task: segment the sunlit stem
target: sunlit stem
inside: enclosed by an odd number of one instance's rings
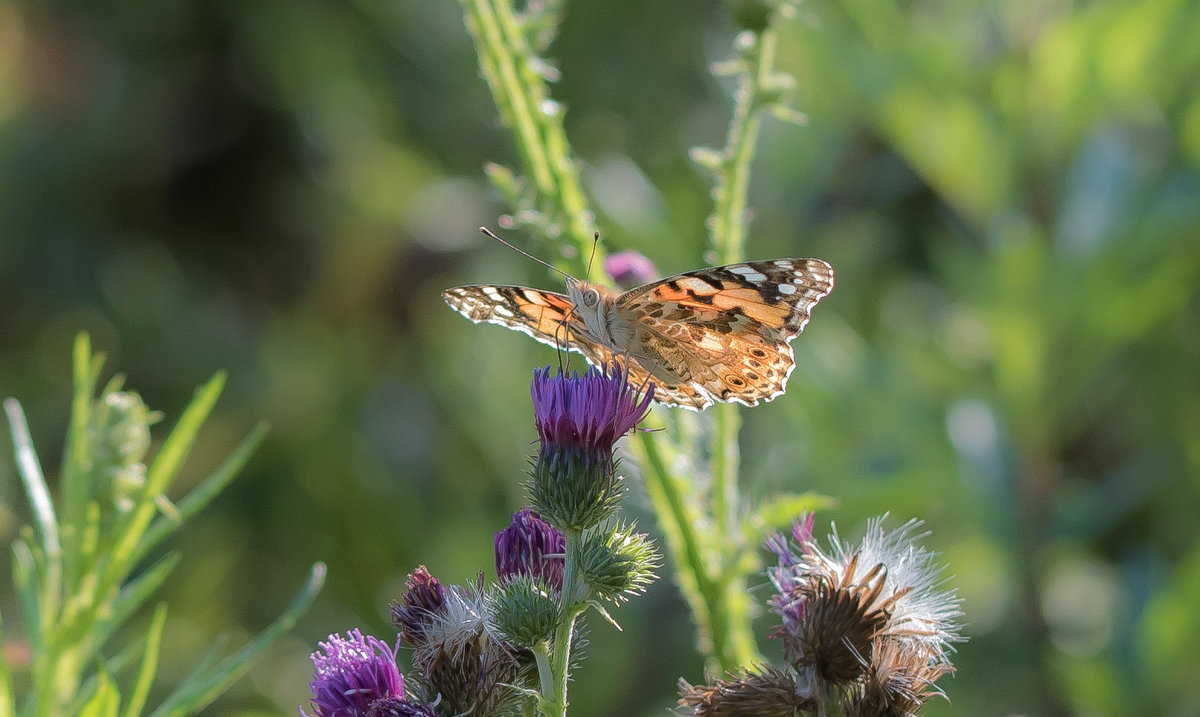
[[[542,675],[541,711],[544,717],[565,717],[568,703],[567,697],[571,648],[576,621],[587,605],[579,601],[580,588],[577,570],[577,555],[578,533],[568,530],[565,535],[565,556],[559,621],[555,634],[550,656],[550,685]],[[542,662],[538,660],[539,672],[542,668]]]
[[[534,195],[535,208],[540,214],[548,240],[558,239],[556,221],[561,216],[565,222],[565,233],[574,246],[581,274],[592,251],[595,227],[563,126],[561,108],[550,96],[547,83],[543,76],[547,63],[537,56],[522,25],[533,19],[518,14],[508,0],[462,0],[466,24],[474,40],[481,69],[504,123],[511,129]],[[596,261],[603,261],[603,252],[597,248]]]

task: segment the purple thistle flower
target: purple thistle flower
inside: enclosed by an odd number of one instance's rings
[[[403,678],[395,663],[395,648],[372,636],[364,637],[357,628],[343,638],[338,634],[330,635],[329,640],[318,644],[321,650],[310,655],[314,665],[314,676],[311,682],[313,717],[366,717],[375,703],[381,700],[403,700],[405,696]],[[301,707],[299,714],[310,717]]]
[[[659,272],[653,263],[641,253],[633,250],[628,250],[607,256],[604,263],[606,273],[619,285],[630,288],[651,282],[659,277]]]
[[[614,445],[619,438],[634,429],[647,412],[655,390],[652,383],[643,395],[628,383],[628,373],[615,363],[601,368],[590,368],[584,376],[558,374],[552,377],[549,367],[535,371],[531,388],[537,429],[541,444],[534,466],[530,489],[532,507],[549,523],[561,531],[577,533],[602,521],[615,511],[620,497],[620,477],[615,474]]]
[[[810,544],[813,538],[814,513],[805,513],[793,522],[792,537],[798,547],[795,553],[791,544],[782,534],[776,533],[767,538],[764,546],[779,559],[778,567],[768,569],[769,576],[778,591],[768,602],[769,606],[785,620],[770,636],[775,638],[783,638],[797,625],[805,619],[806,609],[804,593],[798,589],[805,582],[803,570],[798,568],[811,550]]]
[[[552,588],[558,591],[562,589],[565,540],[563,534],[545,521],[527,506],[512,515],[512,521],[509,527],[494,534],[495,554],[497,577],[502,580],[517,575],[525,575],[539,578]]]
[[[628,375],[617,363],[600,368],[592,367],[581,377],[577,373],[566,377],[560,369],[556,376],[550,376],[550,367],[535,371],[531,391],[534,404],[536,426],[544,449],[549,445],[566,445],[580,448],[594,455],[609,455],[619,438],[634,429],[647,412],[653,398],[654,386],[650,385],[644,396],[639,397],[637,389],[628,383]]]
[[[415,647],[420,647],[425,641],[427,627],[432,618],[443,610],[447,597],[447,591],[423,564],[407,577],[406,592],[400,601],[393,602],[390,610],[393,624],[400,629],[405,639]]]

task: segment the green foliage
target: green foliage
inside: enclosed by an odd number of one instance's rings
[[[135,572],[164,538],[200,509],[236,475],[266,432],[259,424],[220,467],[201,482],[177,507],[167,502],[166,492],[178,475],[225,381],[220,373],[201,388],[148,466],[141,464],[150,446],[149,426],[162,416],[147,409],[138,394],[118,391],[124,379],[116,377],[94,398],[103,357],[91,355],[89,336],[81,333],[75,343],[75,391],[62,476],[63,500],[55,506],[21,408],[14,398],[5,401],[19,468],[36,522],[36,529],[26,528],[14,545],[14,581],[21,599],[32,659],[29,690],[21,700],[15,699],[8,670],[0,671],[0,714],[35,717],[65,715],[138,717],[143,711],[156,673],[166,618],[166,604],[158,604],[145,635],[111,657],[104,656],[109,641],[161,586],[180,558],[172,552]],[[186,679],[179,681],[152,716],[195,714],[247,672],[254,660],[307,609],[320,587],[325,569],[318,563],[309,582],[293,603],[272,625],[235,655],[201,665]],[[140,653],[141,663],[124,695],[116,679]]]
[[[775,69],[795,77],[793,104],[809,118],[804,128],[764,118],[749,190],[746,257],[819,256],[835,266],[838,285],[794,344],[798,364],[783,398],[741,413],[741,501],[735,521],[749,547],[772,526],[755,515],[776,494],[832,496],[817,518],[853,533],[864,515],[923,516],[963,598],[970,641],[959,647],[948,703],[931,702],[925,714],[1194,713],[1200,649],[1194,612],[1200,497],[1200,266],[1200,99],[1195,95],[1200,8],[1179,0],[1019,3],[806,0],[779,24]],[[158,674],[185,674],[206,636],[264,625],[314,559],[336,560],[320,610],[211,711],[292,713],[308,697],[299,666],[332,624],[386,627],[382,607],[417,563],[459,583],[493,560],[486,540],[520,502],[529,444],[528,371],[556,360],[552,350],[504,329],[470,325],[441,305],[437,293],[457,283],[516,283],[561,290],[561,279],[477,235],[513,206],[480,169],[487,160],[508,167],[519,189],[523,158],[498,117],[458,3],[65,3],[0,3],[0,226],[0,383],[23,402],[43,461],[58,466],[63,397],[72,395],[65,355],[81,326],[118,362],[150,406],[182,406],[218,366],[231,376],[187,466],[217,466],[259,415],[274,427],[238,480],[182,530],[154,521],[205,578],[179,569],[158,594],[172,606]],[[717,262],[704,226],[712,210],[710,176],[688,159],[691,146],[724,147],[736,78],[710,74],[741,28],[727,3],[612,2],[555,2],[553,33],[528,27],[532,53],[552,59],[562,79],[547,84],[590,210],[604,249],[640,249],[666,274]],[[572,715],[659,714],[675,701],[675,679],[703,677],[669,555],[662,579],[619,614],[624,631],[592,630],[588,668],[571,684]],[[0,532],[12,542],[23,492],[6,458],[0,462]],[[708,455],[664,452],[666,469],[709,492]],[[6,641],[20,657],[20,592],[0,591]],[[504,237],[553,262],[560,248],[514,217],[522,229]],[[644,510],[649,481],[627,460],[630,509]],[[778,654],[766,615],[752,623],[764,657]],[[741,599],[758,605],[763,580],[752,573]],[[576,246],[566,262],[580,276],[588,253]],[[178,493],[203,477],[184,467]],[[24,694],[19,661],[8,693]],[[641,529],[665,536],[646,510]]]

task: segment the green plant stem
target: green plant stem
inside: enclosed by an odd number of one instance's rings
[[[715,436],[708,471],[713,483],[708,504],[702,506],[690,479],[676,477],[654,443],[661,442],[668,451],[697,453],[659,436],[645,436],[635,449],[645,470],[649,499],[667,539],[679,583],[696,621],[702,649],[711,658],[711,667],[725,673],[761,660],[751,629],[751,605],[746,593],[746,576],[758,566],[753,546],[747,546],[742,525],[743,513],[738,481],[740,416],[737,407],[721,404],[712,409]],[[474,40],[481,70],[502,118],[513,134],[529,186],[521,188],[520,199],[530,198],[548,239],[555,240],[561,221],[581,260],[591,252],[594,226],[563,128],[561,111],[551,99],[544,75],[544,64],[530,43],[529,28],[553,14],[517,14],[508,0],[461,0],[468,29]],[[773,26],[752,35],[741,56],[743,66],[726,143],[716,162],[711,242],[721,264],[743,260],[750,171],[764,110],[769,104],[777,35]],[[569,650],[556,635],[552,672],[564,681]],[[561,703],[543,695],[543,705],[565,710],[565,681]],[[563,620],[560,628],[573,629],[574,616]]]
[[[103,354],[92,355],[90,337],[85,333],[79,333],[73,345],[73,392],[71,410],[71,419],[62,463],[63,503],[60,520],[63,531],[64,576],[66,584],[74,584],[88,568],[86,564],[91,557],[82,548],[84,541],[83,531],[86,523],[86,513],[91,485],[90,438],[88,430],[96,386],[104,359]]]
[[[721,404],[710,408],[714,423],[713,445],[709,470],[712,482],[708,506],[697,507],[688,503],[688,482],[675,478],[658,445],[669,441],[659,435],[642,434],[640,455],[647,482],[647,493],[667,537],[680,585],[700,631],[701,649],[709,654],[712,669],[726,673],[761,661],[751,625],[752,607],[746,591],[746,576],[758,566],[753,546],[747,546],[741,527],[743,513],[738,479],[740,463],[739,439],[741,416],[737,405]],[[770,28],[757,35],[743,56],[746,70],[741,75],[726,144],[715,167],[714,210],[711,219],[713,248],[721,264],[743,261],[750,169],[761,124],[765,90],[772,78],[777,32]]]
[[[563,127],[561,109],[550,97],[547,84],[536,68],[547,66],[534,52],[521,21],[508,0],[462,0],[467,27],[474,39],[481,69],[504,123],[512,130],[523,164],[532,184],[535,208],[542,215],[547,238],[555,240],[559,215],[564,219],[566,233],[573,242],[581,261],[592,253],[595,228]],[[597,248],[597,260],[604,259]]]
[[[735,96],[735,105],[721,162],[715,171],[716,181],[713,192],[715,204],[712,220],[712,245],[721,264],[733,263],[743,260],[746,231],[746,214],[751,166],[762,121],[762,111],[766,104],[764,97],[774,74],[774,61],[777,42],[777,32],[772,26],[754,35],[754,43],[744,54],[746,70],[739,79],[739,86]]]
[[[577,550],[579,535],[569,531],[565,535],[565,555],[561,601],[561,615],[555,634],[550,656],[550,675],[549,694],[546,694],[546,679],[542,679],[543,692],[541,702],[542,717],[565,717],[568,703],[567,697],[571,647],[576,621],[587,605],[578,601]],[[542,661],[538,660],[539,671],[542,667]]]
[[[740,525],[742,513],[739,488],[740,458],[739,441],[741,410],[733,403],[714,406],[714,447],[711,466],[715,545],[720,546],[720,590],[710,608],[714,616],[714,631],[722,628],[728,632],[722,641],[729,647],[725,653],[713,653],[725,671],[748,666],[759,659],[751,624],[751,607],[746,597],[746,574],[743,562],[755,567],[758,561],[744,554],[757,546],[745,546]],[[722,164],[716,169],[715,204],[712,225],[712,244],[721,265],[744,261],[750,170],[761,126],[764,89],[772,77],[777,34],[772,26],[755,36],[754,44],[745,58],[748,68],[740,80]]]

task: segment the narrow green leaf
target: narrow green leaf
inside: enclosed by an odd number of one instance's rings
[[[19,473],[26,489],[41,541],[41,547],[46,559],[46,571],[42,578],[46,598],[54,602],[49,607],[56,610],[57,600],[61,592],[62,568],[61,558],[62,554],[57,520],[48,488],[36,453],[33,446],[24,414],[18,401],[10,398],[4,400],[4,410],[8,416]]]
[[[142,554],[138,547],[147,527],[157,511],[153,498],[157,494],[164,493],[189,453],[201,426],[207,418],[224,385],[226,375],[219,371],[209,382],[197,390],[196,394],[165,441],[148,469],[146,484],[129,520],[125,524],[111,552],[111,559],[98,588],[103,591],[119,583],[132,568],[135,561]]]
[[[82,526],[77,527],[78,535],[76,554],[72,556],[75,563],[75,580],[77,584],[82,577],[90,572],[101,573],[100,568],[108,563],[108,552],[100,550],[102,516],[100,506],[94,501],[89,501],[86,506]]]
[[[207,671],[219,661],[220,655],[225,649],[230,641],[229,635],[223,634],[218,636],[212,641],[212,645],[196,663],[184,678],[178,681],[179,685],[185,684],[196,679],[201,675]]]
[[[113,632],[121,627],[158,589],[180,561],[180,556],[176,553],[171,553],[156,562],[147,570],[124,586],[113,600],[97,606],[104,609],[80,620],[85,629],[85,634],[77,636],[81,645],[86,645],[85,657],[90,659],[94,655],[98,654]]]
[[[172,552],[157,561],[149,568],[135,579],[123,586],[119,594],[112,604],[114,623],[119,624],[131,615],[155,593],[169,575],[180,562],[180,555],[176,552]]]
[[[0,717],[13,717],[15,710],[14,700],[12,691],[11,676],[10,672],[8,668],[7,660],[0,659]],[[0,644],[4,644],[2,627],[0,627]]]
[[[163,539],[177,528],[180,521],[185,522],[202,509],[227,486],[247,462],[267,434],[268,426],[267,422],[260,422],[239,444],[226,460],[183,499],[176,506],[178,513],[178,519],[161,516],[153,522],[144,535],[133,557],[134,562],[141,559],[145,554],[156,547]]]
[[[223,660],[205,675],[198,675],[185,681],[152,713],[150,717],[179,717],[199,711],[245,674],[265,649],[278,637],[292,628],[297,620],[308,608],[323,585],[326,569],[324,563],[315,563],[312,569],[309,580],[281,616],[241,650]]]
[[[78,530],[83,521],[85,508],[90,492],[91,471],[88,428],[95,388],[104,359],[103,354],[92,355],[89,335],[84,331],[76,336],[73,355],[73,391],[71,416],[63,458],[61,479],[63,484],[63,526],[70,531],[66,539],[66,574],[69,582],[76,574],[75,566],[71,563],[78,554],[73,548],[79,537]]]
[[[224,372],[218,372],[203,386],[198,389],[193,399],[185,409],[174,429],[170,433],[148,469],[146,485],[144,489],[145,495],[151,496],[164,492],[180,469],[189,452],[202,425],[207,418],[221,393],[225,384],[226,376]]]
[[[119,707],[120,697],[118,689],[108,677],[106,672],[102,670],[99,675],[95,692],[79,711],[79,717],[116,717]]]
[[[34,558],[31,547],[22,539],[13,542],[13,582],[21,602],[21,607],[31,648],[35,653],[46,648],[46,644],[44,627],[47,620],[41,608],[34,576],[36,571]]]
[[[145,638],[141,637],[136,640],[124,646],[113,656],[104,658],[103,663],[107,674],[120,675],[143,656],[145,647]],[[97,672],[83,681],[73,701],[65,706],[60,712],[69,715],[77,715],[82,708],[82,704],[87,701],[96,689],[100,676]]]
[[[161,643],[167,612],[166,603],[160,603],[156,609],[146,636],[146,640],[144,656],[133,691],[123,713],[123,717],[139,717],[144,706],[156,672]]]

